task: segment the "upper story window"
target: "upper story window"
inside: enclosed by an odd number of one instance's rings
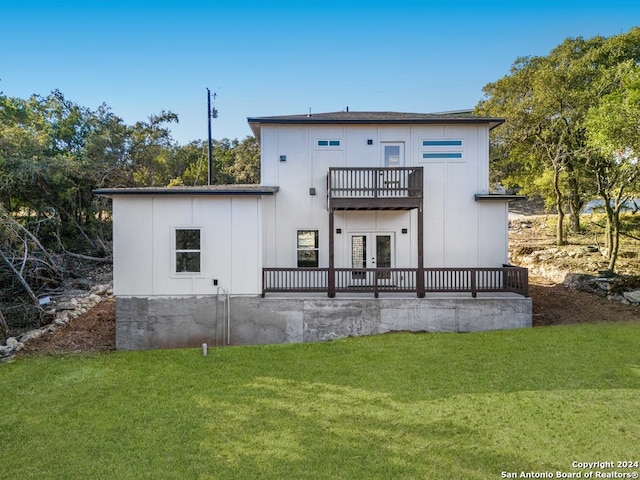
[[[175,228],[175,273],[201,273],[201,228]]]
[[[404,165],[404,143],[400,142],[396,143],[391,143],[386,142],[382,143],[383,149],[383,163],[385,167],[400,167]]]
[[[322,148],[337,148],[341,147],[341,140],[337,139],[318,139],[316,142],[316,146]]]
[[[451,162],[464,162],[463,140],[459,139],[430,139],[421,141],[421,161],[426,162],[442,162],[446,161]]]
[[[462,147],[462,140],[422,140],[422,147]]]

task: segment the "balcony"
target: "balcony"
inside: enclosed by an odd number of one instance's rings
[[[402,210],[419,208],[423,199],[423,167],[387,167],[385,168],[330,168],[327,179],[328,183],[328,205],[330,210],[355,210],[396,209]]]
[[[491,268],[422,268],[422,282],[420,282],[420,270],[416,268],[383,268],[375,269],[333,268],[333,276],[330,268],[263,268],[263,294],[277,292],[324,293],[332,294],[357,292],[372,293],[376,299],[381,292],[391,293],[414,292],[420,297],[427,293],[470,293],[474,298],[478,293],[495,292],[510,292],[529,297],[528,272],[526,268],[510,266]]]

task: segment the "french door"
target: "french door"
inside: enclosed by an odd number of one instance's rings
[[[391,272],[367,272],[364,270],[359,271],[358,269],[385,268],[392,268],[394,265],[395,249],[393,233],[374,233],[350,233],[351,259],[351,268],[355,270],[351,272],[351,281],[354,286],[360,285],[387,284],[391,284],[392,277]]]

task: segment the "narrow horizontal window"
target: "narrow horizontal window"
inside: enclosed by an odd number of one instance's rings
[[[422,140],[422,147],[432,147],[453,146],[462,146],[462,140]]]
[[[423,159],[462,159],[463,156],[461,152],[435,152],[433,153],[425,152],[421,155]]]
[[[316,142],[317,147],[332,147],[336,148],[341,146],[341,140],[337,139],[320,139],[322,140],[317,140],[317,144]]]

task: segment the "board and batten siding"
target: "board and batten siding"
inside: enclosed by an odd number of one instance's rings
[[[263,214],[264,232],[264,263],[270,267],[296,267],[296,230],[301,229],[316,229],[320,232],[319,267],[328,267],[328,222],[326,177],[329,167],[384,167],[383,146],[387,143],[400,143],[404,148],[404,166],[422,166],[424,170],[424,267],[495,267],[507,262],[506,232],[508,219],[506,203],[478,203],[474,194],[489,193],[489,157],[488,124],[467,125],[422,125],[418,126],[388,125],[263,125],[261,131],[262,165],[262,185],[278,185],[280,189],[277,195],[265,201]],[[348,233],[358,231],[395,232],[396,266],[406,268],[417,264],[416,250],[417,212],[361,212],[336,212],[335,227],[343,232],[335,237],[335,266],[349,267],[350,258]],[[339,140],[341,145],[318,147],[318,140]],[[446,145],[450,140],[460,140],[460,145]],[[407,234],[401,234],[403,228],[409,229]],[[445,145],[438,145],[436,141],[445,141]],[[315,189],[315,195],[310,194],[310,188]]]
[[[261,271],[262,259],[260,207],[261,198],[254,196],[122,195],[113,198],[114,232],[114,293],[118,296],[204,295],[217,293],[219,286],[233,294],[255,295],[261,293]],[[196,228],[201,230],[201,271],[197,274],[175,273],[175,228]],[[214,285],[214,278],[219,284]]]

